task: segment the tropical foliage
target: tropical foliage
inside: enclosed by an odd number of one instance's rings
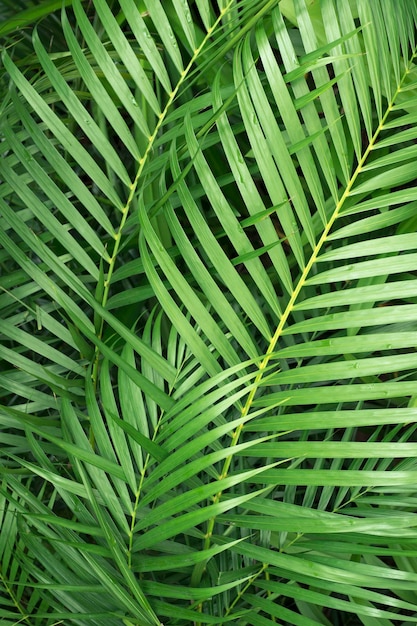
[[[417,135],[416,0],[96,0],[48,1],[17,11],[15,3],[2,2],[0,249],[0,392],[0,615],[2,625],[175,626],[234,623],[240,626],[362,624],[366,626],[403,626],[417,622],[417,351]]]

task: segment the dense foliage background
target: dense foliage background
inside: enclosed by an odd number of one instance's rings
[[[322,625],[406,626],[417,622],[417,333],[417,93],[416,0],[78,0],[21,2],[1,2],[0,209],[0,620],[2,624],[105,626]]]

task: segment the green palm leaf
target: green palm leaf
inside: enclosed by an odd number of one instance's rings
[[[416,622],[416,357],[415,353],[417,240],[416,229],[416,4],[405,0],[350,1],[264,0],[191,1],[73,1],[34,6],[21,13],[21,28],[31,28],[32,40],[11,38],[19,23],[4,2],[1,135],[0,244],[1,371],[0,616],[4,623],[105,625],[300,624],[405,624]]]

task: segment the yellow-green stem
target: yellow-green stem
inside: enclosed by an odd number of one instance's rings
[[[407,70],[394,96],[376,130],[367,148],[357,166],[343,194],[339,200],[332,215],[329,220],[324,231],[311,256],[292,294],[269,345],[264,357],[259,366],[259,370],[253,387],[249,393],[245,404],[242,410],[242,417],[246,417],[249,413],[256,393],[265,371],[272,356],[287,320],[314,264],[347,198],[370,153],[373,148],[378,137],[392,108],[396,97],[401,89],[401,85],[408,71]],[[216,519],[214,516],[208,522],[205,540],[204,549],[209,549]],[[222,471],[219,477],[220,480],[227,477],[233,457],[233,452],[225,459]],[[243,423],[234,432],[230,446],[234,447],[238,444],[243,428]],[[213,498],[213,504],[217,504],[220,500],[223,492],[219,491]]]
[[[101,303],[102,307],[106,306],[108,300],[112,278],[121,242],[123,232],[128,216],[130,208],[136,193],[139,182],[150,153],[152,150],[160,129],[177,94],[205,45],[229,8],[236,0],[229,0],[227,6],[221,11],[219,16],[213,24],[208,30],[206,35],[201,43],[195,51],[187,66],[183,71],[177,84],[169,96],[168,100],[163,111],[160,113],[158,121],[152,134],[149,139],[146,149],[138,164],[138,168],[134,180],[131,184],[127,201],[122,210],[122,215],[118,230],[115,236],[115,241],[110,260]],[[95,386],[97,383],[100,351],[96,346],[92,376]],[[102,319],[98,336],[99,340],[102,338],[104,326],[104,319]]]

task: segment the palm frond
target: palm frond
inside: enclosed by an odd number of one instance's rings
[[[29,624],[219,625],[231,622],[241,625],[362,623],[366,625],[416,622],[416,357],[415,353],[417,240],[416,229],[416,3],[390,0],[309,3],[304,0],[147,1],[72,1],[54,18],[55,3],[29,8],[22,18],[25,28],[45,10],[47,22],[34,28],[31,47],[5,39],[2,74],[0,229],[1,385],[1,618]],[[54,22],[57,34],[52,45],[45,34]],[[15,23],[12,17],[0,31],[6,37]]]

